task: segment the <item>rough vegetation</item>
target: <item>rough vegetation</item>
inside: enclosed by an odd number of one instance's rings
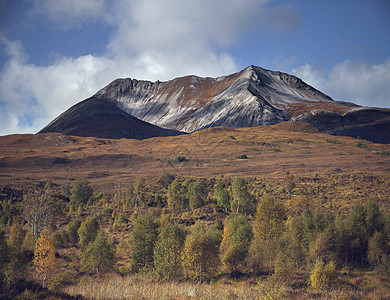
[[[324,135],[306,124],[284,123],[273,127],[236,129],[214,128],[184,136],[139,141],[119,140],[100,140],[47,134],[32,136],[14,136],[2,137],[0,181],[0,298],[103,299],[284,299],[330,299],[334,298],[357,299],[388,298],[390,294],[390,195],[389,157],[378,153],[390,150],[389,145],[378,145],[362,140]],[[236,159],[240,153],[248,153],[247,159]],[[186,161],[174,162],[172,157],[185,157]],[[97,172],[107,172],[111,175],[99,177]],[[66,155],[69,165],[62,162]]]
[[[193,178],[168,174],[156,179],[138,178],[113,193],[93,193],[87,201],[74,202],[74,197],[91,186],[85,179],[75,183],[68,198],[63,195],[63,187],[53,184],[37,187],[37,193],[28,192],[24,197],[13,197],[1,201],[2,241],[0,251],[2,297],[25,297],[38,294],[60,299],[80,294],[88,298],[136,298],[143,293],[143,297],[157,299],[163,294],[169,297],[183,297],[227,299],[240,298],[254,299],[272,297],[288,298],[335,297],[360,298],[364,295],[387,297],[390,292],[390,223],[389,198],[390,176],[362,176],[336,173],[325,176],[301,177],[297,174],[287,173],[284,178],[274,179],[247,177]],[[57,213],[37,236],[28,224],[29,217],[24,213],[25,202],[44,192],[48,195],[43,199],[50,204],[55,198],[59,208]],[[367,199],[362,205],[348,193],[364,193]],[[176,187],[182,198],[169,200],[170,193]],[[203,198],[196,208],[190,206],[190,198]],[[168,291],[173,281],[176,286],[175,291]],[[225,200],[221,201],[221,191],[226,191]],[[201,289],[196,292],[193,288],[196,282]],[[43,205],[43,210],[51,210],[50,205]],[[22,248],[15,250],[15,244],[23,244]],[[117,294],[117,288],[124,289],[122,295]],[[10,276],[15,268],[19,276]],[[340,186],[344,193],[334,193]],[[208,288],[214,284],[213,292]]]

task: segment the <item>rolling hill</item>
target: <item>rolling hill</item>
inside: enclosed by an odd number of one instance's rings
[[[282,177],[289,171],[298,174],[324,174],[334,171],[338,172],[372,174],[386,177],[390,172],[390,145],[377,144],[348,137],[337,137],[322,133],[312,125],[300,122],[284,122],[276,125],[233,129],[226,127],[215,127],[180,136],[158,137],[141,140],[129,139],[110,139],[70,136],[58,133],[45,133],[33,135],[12,135],[0,137],[0,184],[33,184],[50,181],[61,183],[68,179],[86,178],[95,186],[107,191],[115,189],[118,181],[126,182],[140,176],[157,178],[166,173],[198,177],[239,176]],[[174,160],[179,156],[183,156],[188,160],[180,163]],[[237,156],[246,154],[247,159],[237,159]]]

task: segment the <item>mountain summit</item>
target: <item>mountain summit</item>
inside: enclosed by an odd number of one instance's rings
[[[285,121],[301,121],[309,123],[326,133],[341,135],[358,136],[372,141],[386,143],[390,142],[390,134],[388,129],[390,124],[390,110],[361,107],[352,103],[336,101],[292,75],[280,72],[267,70],[256,66],[250,66],[241,71],[227,76],[215,78],[191,76],[180,77],[166,82],[159,82],[144,81],[128,78],[115,80],[86,101],[90,102],[91,107],[111,104],[111,109],[107,110],[108,115],[113,107],[138,119],[156,126],[171,130],[171,134],[179,134],[178,131],[189,132],[216,126],[225,126],[233,128],[250,127],[264,125],[271,125]],[[67,111],[39,132],[60,132],[69,134],[99,136],[98,132],[92,133],[90,123],[88,133],[82,133],[83,129],[74,127],[73,131],[66,128],[68,112]],[[128,124],[117,124],[118,128],[110,126],[112,132],[123,132]],[[104,110],[100,110],[99,118],[104,117]],[[77,104],[69,110],[77,111]],[[96,118],[95,123],[99,124],[100,119]],[[159,136],[159,132],[150,136]],[[59,121],[63,126],[57,126]],[[168,131],[163,135],[169,135]]]
[[[123,110],[136,117],[161,127],[188,132],[215,126],[225,126],[233,128],[248,127],[263,125],[272,125],[290,119],[284,113],[286,105],[312,101],[332,101],[332,99],[306,84],[297,77],[279,72],[268,71],[258,67],[250,66],[240,72],[227,76],[215,78],[203,78],[195,76],[189,76],[177,78],[167,82],[157,82],[141,81],[129,79],[117,79],[97,93],[96,97],[110,100]]]

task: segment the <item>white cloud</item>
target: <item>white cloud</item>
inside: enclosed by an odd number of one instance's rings
[[[5,37],[1,32],[0,34],[0,47],[4,49],[5,53],[6,54],[14,59],[22,62],[26,62],[28,59],[27,55],[24,52],[23,46],[21,42],[16,40],[17,41],[10,40]]]
[[[325,77],[326,75],[322,70],[316,69],[309,64],[304,64],[306,65],[300,66],[292,70],[291,73],[297,76],[307,83],[308,84],[324,92],[322,89],[323,89],[326,83]]]
[[[349,60],[336,64],[328,73],[323,70],[314,67],[308,64],[299,67],[292,70],[292,73],[301,78],[306,82],[325,93],[336,100],[348,101],[365,106],[382,107],[390,108],[390,58],[379,64],[372,64]]]
[[[102,71],[104,72],[107,68],[106,62],[102,59],[88,55],[76,59],[64,58],[52,65],[47,67],[40,67],[30,64],[22,63],[16,58],[12,59],[3,70],[0,77],[0,93],[2,114],[8,114],[10,117],[3,117],[0,121],[1,129],[0,134],[4,134],[8,132],[27,132],[36,131],[43,127],[47,122],[76,102],[93,94],[98,88],[107,83],[102,76]],[[15,130],[15,117],[19,121]]]

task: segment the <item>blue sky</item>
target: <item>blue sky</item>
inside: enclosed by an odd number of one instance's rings
[[[70,106],[90,96],[116,78],[123,77],[152,80],[167,80],[180,76],[191,74],[214,77],[239,71],[251,64],[296,75],[336,100],[348,101],[367,106],[390,107],[390,0],[360,0],[324,1],[302,0],[285,1],[275,0],[48,0],[0,0],[0,135],[15,133],[34,133]]]

